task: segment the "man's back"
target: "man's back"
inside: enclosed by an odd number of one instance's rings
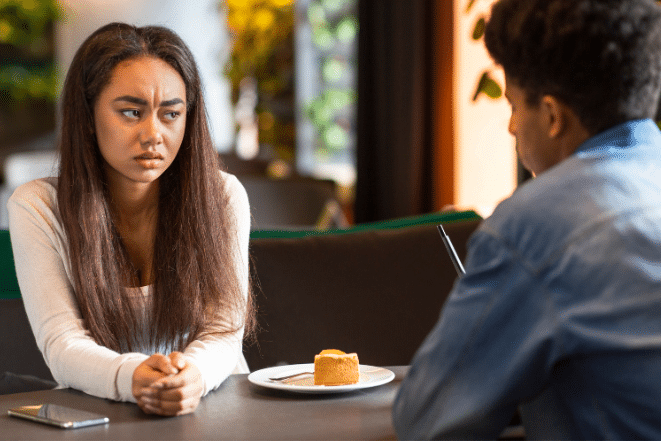
[[[661,438],[661,336],[661,134],[651,120],[626,123],[587,141],[574,155],[521,188],[486,219],[470,241],[465,276],[458,281],[443,311],[442,319],[418,352],[395,405],[395,422],[400,435],[409,438],[479,436],[497,436],[519,403],[522,407],[522,418],[529,437],[579,439],[631,437]],[[402,421],[416,422],[408,427]]]
[[[521,163],[536,176],[499,206],[470,239],[465,275],[459,278],[442,312],[440,320],[419,349],[394,403],[394,423],[400,438],[496,438],[519,406],[529,438],[603,439],[610,438],[661,438],[661,176],[661,132],[652,120],[658,112],[661,92],[661,6],[652,0],[498,0],[493,3],[483,35],[487,51],[505,73],[505,96],[512,107],[508,130],[516,139],[516,150]]]
[[[568,438],[627,437],[637,432],[644,438],[661,436],[661,383],[656,380],[661,377],[661,137],[650,120],[625,124],[601,134],[584,145],[570,158],[543,175],[501,207],[506,211],[502,217],[497,213],[484,224],[485,231],[501,237],[535,277],[537,286],[532,284],[530,295],[551,303],[548,321],[550,333],[539,332],[537,337],[551,340],[554,350],[548,353],[547,389],[539,400],[560,413],[567,427],[576,430],[565,434]],[[523,417],[529,432],[553,428],[552,435],[556,436],[562,425],[540,426],[534,423],[548,417],[549,408],[534,416],[525,411],[536,406],[524,407]]]

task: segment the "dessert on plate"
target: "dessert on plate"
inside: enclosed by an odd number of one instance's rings
[[[314,384],[319,385],[334,386],[359,383],[359,363],[357,353],[346,353],[342,351],[333,349],[326,349],[315,355],[314,364]]]

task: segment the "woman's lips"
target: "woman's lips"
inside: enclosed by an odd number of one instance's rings
[[[158,167],[164,158],[160,153],[147,152],[137,156],[134,158],[139,165],[146,169],[153,169]]]

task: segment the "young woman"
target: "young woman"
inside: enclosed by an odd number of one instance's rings
[[[248,371],[242,352],[242,340],[253,324],[249,287],[248,252],[250,217],[246,192],[235,177],[220,171],[218,157],[212,146],[198,72],[191,52],[176,34],[162,27],[136,27],[115,22],[96,31],[80,47],[68,72],[62,96],[62,124],[59,142],[61,156],[59,177],[36,180],[17,189],[8,204],[11,237],[22,296],[37,343],[58,384],[104,398],[136,402],[145,412],[172,416],[194,411],[201,397],[215,388],[231,373]]]

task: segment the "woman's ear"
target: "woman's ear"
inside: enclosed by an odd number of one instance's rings
[[[549,138],[556,139],[566,128],[567,121],[566,106],[556,98],[550,95],[544,95],[541,100],[542,117],[546,125],[546,132]]]

